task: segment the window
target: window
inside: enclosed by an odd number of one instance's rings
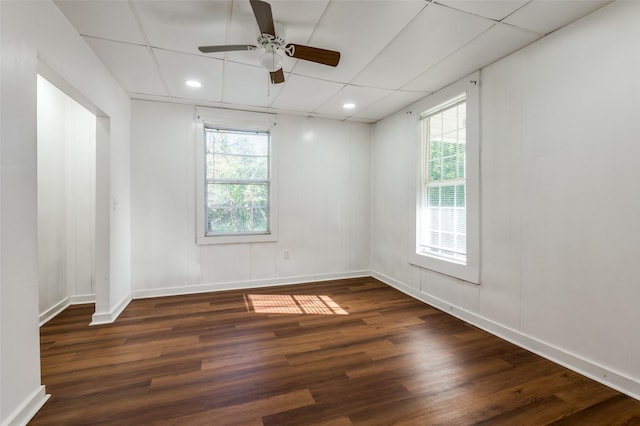
[[[445,104],[422,116],[423,164],[422,202],[419,247],[422,253],[466,264],[466,100],[464,95]]]
[[[206,236],[249,234],[268,234],[270,230],[269,221],[270,167],[270,136],[268,132],[254,132],[220,129],[205,127],[206,152],[205,156],[206,166],[206,208]]]
[[[418,156],[415,216],[415,239],[411,245],[410,262],[415,265],[474,283],[479,283],[479,147],[478,90],[479,72],[474,74],[432,95],[416,106],[423,112],[419,117],[417,126]]]
[[[218,244],[277,241],[277,181],[273,167],[275,155],[275,115],[201,107],[196,107],[196,114],[196,186],[197,190],[196,237],[198,244]]]

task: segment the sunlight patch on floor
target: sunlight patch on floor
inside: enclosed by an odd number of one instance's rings
[[[273,314],[273,313],[288,314],[336,315],[347,315],[349,314],[327,295],[283,295],[261,294],[247,294],[244,296],[247,309],[250,312]]]

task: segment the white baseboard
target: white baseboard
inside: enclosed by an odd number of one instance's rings
[[[95,303],[95,294],[87,294],[83,295],[74,295],[69,297],[69,300],[71,305],[84,304]]]
[[[71,305],[80,304],[91,303],[95,303],[95,294],[88,294],[86,295],[76,295],[68,297],[62,300],[44,312],[39,315],[39,326],[41,327],[59,314],[65,309]]]
[[[341,279],[364,277],[371,276],[371,271],[367,270],[333,274],[326,274],[299,276],[257,280],[247,281],[242,281],[208,284],[200,284],[188,286],[177,286],[173,287],[139,290],[135,290],[133,293],[133,299],[169,296],[200,293],[219,291],[256,288],[286,285],[298,284],[310,282],[317,282]]]
[[[28,424],[28,423],[45,403],[49,399],[50,395],[46,394],[45,386],[41,386],[29,396],[2,424],[2,426],[23,426]]]
[[[70,305],[70,299],[71,298],[67,297],[56,304],[39,315],[39,326],[41,327],[60,313]]]
[[[449,303],[443,300],[420,291],[385,275],[374,271],[371,276],[413,297],[501,338],[596,381],[636,399],[640,400],[640,382],[621,373],[615,371],[548,343],[501,324]]]
[[[94,313],[92,316],[91,326],[97,325],[110,324],[114,322],[131,301],[132,299],[131,295],[126,295],[111,311],[103,313]]]

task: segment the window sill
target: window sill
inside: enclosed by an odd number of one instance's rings
[[[459,279],[465,281],[475,284],[479,284],[479,268],[473,265],[457,263],[440,258],[416,253],[410,254],[409,263],[424,269],[430,270]]]
[[[229,244],[242,243],[277,242],[277,236],[272,233],[270,234],[239,235],[202,236],[197,238],[197,244],[202,245]]]

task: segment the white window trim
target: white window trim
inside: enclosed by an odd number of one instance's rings
[[[271,242],[277,241],[278,220],[277,207],[277,169],[275,161],[277,157],[277,138],[275,134],[277,116],[273,114],[256,113],[213,108],[197,107],[195,119],[196,147],[195,165],[196,177],[196,244],[227,244],[238,243]],[[205,127],[266,132],[270,132],[270,186],[269,213],[269,234],[224,235],[206,235],[205,216],[205,152],[206,148],[205,137]]]
[[[479,117],[479,96],[480,72],[475,72],[413,105],[412,110],[422,112],[428,111],[441,105],[465,93],[467,108],[466,185],[467,253],[467,262],[463,264],[418,252],[418,237],[420,229],[420,211],[422,203],[422,168],[424,144],[422,138],[421,114],[416,114],[415,121],[416,160],[415,199],[413,208],[414,216],[411,227],[409,261],[413,265],[426,269],[431,270],[479,285],[480,277],[480,140]]]

